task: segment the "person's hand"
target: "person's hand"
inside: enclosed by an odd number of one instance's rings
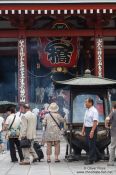
[[[94,132],[92,130],[89,135],[90,139],[92,139],[94,135]]]
[[[8,140],[8,133],[5,134],[5,139]]]
[[[83,136],[85,136],[85,133],[82,129],[81,134]]]
[[[26,138],[26,136],[22,136],[21,139],[22,140]]]
[[[106,117],[105,122],[105,127],[107,128],[111,127],[109,126],[110,122],[110,118],[108,117]]]

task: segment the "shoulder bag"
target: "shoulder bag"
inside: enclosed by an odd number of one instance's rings
[[[65,136],[65,130],[64,129],[62,130],[60,126],[51,113],[49,113],[52,118],[60,130],[61,134],[61,135]]]
[[[19,137],[17,135],[17,131],[14,129],[12,129],[12,126],[15,120],[16,116],[15,114],[11,124],[10,125],[8,129],[7,136],[9,138],[14,138]]]
[[[15,120],[16,116],[15,114],[12,122],[8,129],[9,130],[10,130]]]
[[[60,126],[53,116],[51,115],[53,114],[49,113],[52,118],[60,130],[61,130]]]

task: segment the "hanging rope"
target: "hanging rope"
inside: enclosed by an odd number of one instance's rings
[[[76,77],[76,75],[72,73],[69,71],[68,70],[68,74],[74,77]]]
[[[52,71],[45,75],[36,75],[31,72],[28,70],[28,73],[35,78],[39,78],[46,77],[52,74]]]
[[[35,78],[38,78],[47,77],[52,74],[54,73],[52,71],[47,74],[43,75],[36,75],[31,72],[32,71],[27,70],[28,74],[29,74]],[[69,71],[67,73],[72,76],[74,77],[77,76]]]
[[[43,75],[36,75],[31,72],[32,71],[27,70],[28,74],[29,74],[35,78],[41,78],[44,77],[42,78],[47,77],[50,75],[54,73],[52,71],[47,74]],[[77,76],[69,71],[67,73],[72,76],[75,77]],[[96,65],[93,69],[89,70],[92,72],[96,69],[97,66],[98,68],[98,65]]]

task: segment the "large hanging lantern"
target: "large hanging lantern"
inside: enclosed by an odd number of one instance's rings
[[[39,49],[38,51],[39,57],[41,64],[42,64],[47,67],[75,67],[77,65],[78,53],[79,48],[78,50],[79,43],[77,37],[48,37],[50,38],[45,37],[41,37],[40,39],[39,37]],[[54,25],[58,28],[59,25]],[[60,23],[60,27],[61,29],[61,25]],[[61,24],[64,25],[66,24]]]

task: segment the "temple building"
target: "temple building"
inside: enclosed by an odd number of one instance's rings
[[[33,104],[43,103],[47,103],[54,100],[55,96],[63,96],[61,91],[58,95],[54,91],[54,85],[51,78],[58,80],[64,80],[76,77],[82,75],[86,69],[90,70],[92,74],[101,77],[112,79],[116,80],[116,0],[49,0],[36,0],[32,1],[28,0],[23,1],[21,0],[1,0],[0,3],[0,101],[4,100],[21,103],[24,102],[29,102]],[[112,101],[116,100],[116,90],[112,89]]]

